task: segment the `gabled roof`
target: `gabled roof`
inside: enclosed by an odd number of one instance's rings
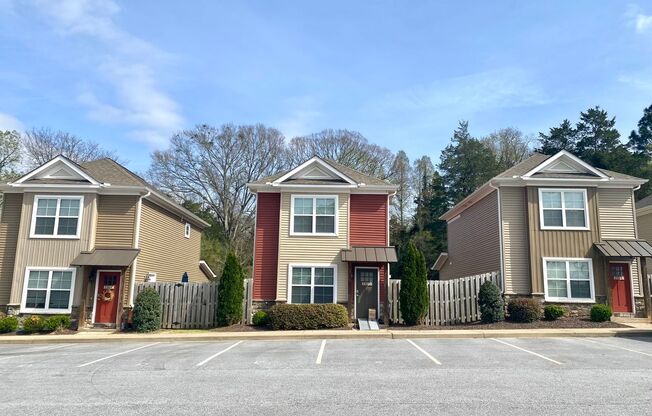
[[[261,179],[248,184],[249,188],[253,190],[266,186],[284,186],[288,185],[309,186],[317,186],[346,187],[355,188],[368,187],[381,188],[387,190],[395,190],[396,186],[386,181],[360,172],[329,159],[325,159],[315,156],[291,170],[286,171],[270,176]]]
[[[620,173],[594,167],[566,151],[561,151],[554,155],[547,155],[535,153],[525,160],[497,175],[461,201],[439,218],[447,221],[454,218],[462,212],[492,192],[499,186],[599,186],[634,188],[647,182],[647,180]]]

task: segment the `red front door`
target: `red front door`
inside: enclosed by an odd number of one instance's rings
[[[98,275],[95,319],[95,323],[115,324],[116,320],[119,299],[121,272],[117,271],[101,271]]]
[[[632,312],[631,281],[629,263],[609,263],[609,276],[611,289],[612,303],[612,308],[614,312]]]

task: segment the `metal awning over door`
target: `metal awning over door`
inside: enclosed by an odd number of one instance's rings
[[[652,257],[652,246],[646,240],[605,240],[594,244],[599,253],[605,257],[611,258],[616,257],[622,258],[625,257]]]

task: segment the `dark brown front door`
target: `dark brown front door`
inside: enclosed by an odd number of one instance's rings
[[[631,281],[628,263],[609,263],[609,272],[612,302],[612,308],[614,312],[632,312]]]
[[[114,324],[116,320],[119,299],[121,272],[117,271],[101,271],[98,275],[95,319],[95,323]]]
[[[376,309],[376,320],[378,317],[378,268],[355,268],[356,282],[356,319],[360,318],[365,319],[369,319],[369,309]]]

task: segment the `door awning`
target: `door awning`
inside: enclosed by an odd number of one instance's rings
[[[370,262],[379,263],[396,262],[398,261],[396,251],[393,246],[384,247],[372,246],[367,246],[363,247],[353,247],[350,249],[342,249],[342,261],[347,262]]]
[[[140,249],[96,249],[91,252],[81,252],[71,263],[71,265],[78,266],[113,266],[126,267],[132,264],[134,260],[140,252]]]
[[[652,257],[652,247],[646,240],[604,240],[598,243],[594,243],[594,245],[600,254],[606,257]]]

